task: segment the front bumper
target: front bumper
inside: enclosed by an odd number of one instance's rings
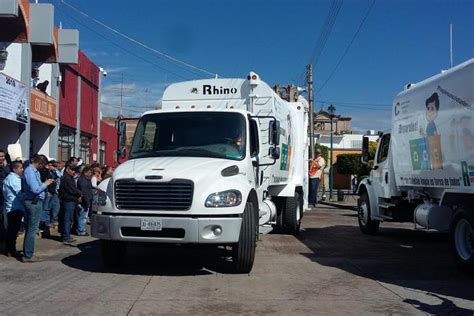
[[[141,242],[170,243],[192,243],[215,244],[237,243],[239,239],[242,217],[204,217],[200,218],[196,217],[163,217],[116,215],[104,215],[92,214],[92,236],[101,239],[126,241]],[[142,218],[157,218],[161,219],[162,227],[162,231],[142,231],[140,227]]]

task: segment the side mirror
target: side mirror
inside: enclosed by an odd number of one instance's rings
[[[269,156],[273,158],[274,160],[278,160],[280,157],[280,148],[278,147],[272,147],[270,148],[269,149]]]
[[[362,146],[362,150],[361,163],[366,164],[368,163],[369,159],[369,138],[365,136],[363,137]]]
[[[269,140],[271,145],[279,145],[280,135],[280,124],[278,121],[274,120],[273,120],[269,122]]]

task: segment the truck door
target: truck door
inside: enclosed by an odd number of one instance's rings
[[[391,197],[390,187],[392,184],[390,183],[391,177],[389,173],[391,155],[389,155],[390,141],[390,134],[385,134],[380,138],[380,143],[378,147],[374,164],[373,176],[374,186],[378,197],[389,198]]]
[[[263,188],[262,184],[264,179],[263,180],[264,175],[262,167],[259,166],[260,161],[259,157],[260,151],[260,146],[259,123],[254,119],[249,119],[249,132],[250,154],[252,162],[255,184],[259,201],[263,201]]]

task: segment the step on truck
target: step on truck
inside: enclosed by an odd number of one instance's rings
[[[116,266],[123,260],[127,243],[212,244],[218,246],[231,246],[232,262],[236,272],[247,273],[252,269],[259,232],[263,234],[275,229],[292,234],[298,233],[303,213],[307,208],[308,114],[308,103],[301,95],[285,100],[253,72],[245,79],[211,79],[183,82],[170,85],[163,94],[161,109],[144,113],[138,122],[127,161],[118,167],[111,178],[100,184],[98,205],[92,217],[92,236],[101,239],[103,264],[107,267]]]
[[[474,265],[474,87],[474,58],[464,63],[418,83],[409,85],[394,99],[393,106],[391,132],[383,133],[379,141],[370,176],[361,181],[358,190],[359,198],[358,213],[359,225],[362,232],[368,234],[375,234],[378,230],[381,221],[413,222],[415,229],[435,230],[449,232],[453,254],[456,261],[462,268],[473,271]],[[364,137],[362,159],[366,164],[368,160],[368,139]]]

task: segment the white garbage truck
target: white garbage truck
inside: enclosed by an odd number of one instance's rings
[[[125,254],[126,244],[135,242],[189,244],[213,244],[217,246],[231,246],[231,257],[236,272],[247,273],[252,270],[259,231],[262,235],[277,227],[280,231],[294,234],[298,232],[303,214],[307,207],[308,167],[308,103],[302,96],[294,95],[292,99],[284,100],[253,71],[246,79],[207,79],[171,84],[162,95],[162,109],[145,112],[138,122],[127,161],[118,167],[111,178],[101,183],[97,208],[92,217],[92,235],[101,240],[103,262],[105,266],[119,265]]]
[[[379,140],[370,176],[362,180],[358,188],[359,197],[358,218],[361,231],[367,234],[375,234],[378,230],[381,221],[414,222],[414,228],[450,232],[452,251],[457,262],[462,268],[473,269],[474,265],[474,80],[474,58],[464,63],[418,83],[409,85],[394,99],[393,106],[391,132],[384,133]],[[368,139],[364,137],[362,160],[368,162]]]

